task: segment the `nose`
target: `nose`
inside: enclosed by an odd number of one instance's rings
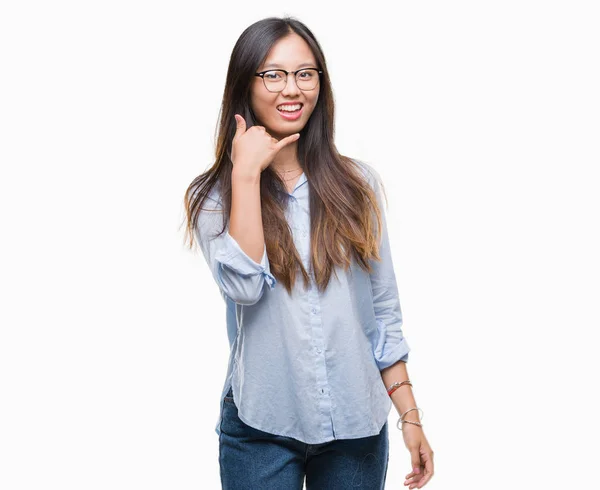
[[[300,90],[297,85],[295,75],[291,74],[287,75],[287,80],[285,88],[280,92],[284,95],[288,95],[289,94],[291,95],[296,94],[300,92]]]

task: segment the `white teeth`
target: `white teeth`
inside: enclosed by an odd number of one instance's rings
[[[278,106],[277,109],[281,111],[293,112],[299,110],[301,107],[300,103],[295,105],[288,105]]]

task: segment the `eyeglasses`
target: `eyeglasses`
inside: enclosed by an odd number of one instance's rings
[[[305,91],[309,91],[315,89],[320,79],[320,75],[324,72],[315,68],[304,68],[291,73],[284,70],[271,70],[255,73],[255,76],[261,77],[267,90],[271,92],[280,92],[286,87],[288,74],[294,74],[296,83],[299,89]]]

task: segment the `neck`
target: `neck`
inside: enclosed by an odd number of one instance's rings
[[[294,142],[288,145],[287,145],[279,151],[273,160],[271,166],[276,172],[280,173],[284,173],[287,171],[298,170],[301,166],[298,160],[297,155],[297,142]]]

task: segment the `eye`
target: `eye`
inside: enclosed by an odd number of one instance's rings
[[[268,71],[270,72],[266,72],[264,75],[265,78],[271,80],[278,80],[282,78],[281,74],[279,72],[275,71]]]

